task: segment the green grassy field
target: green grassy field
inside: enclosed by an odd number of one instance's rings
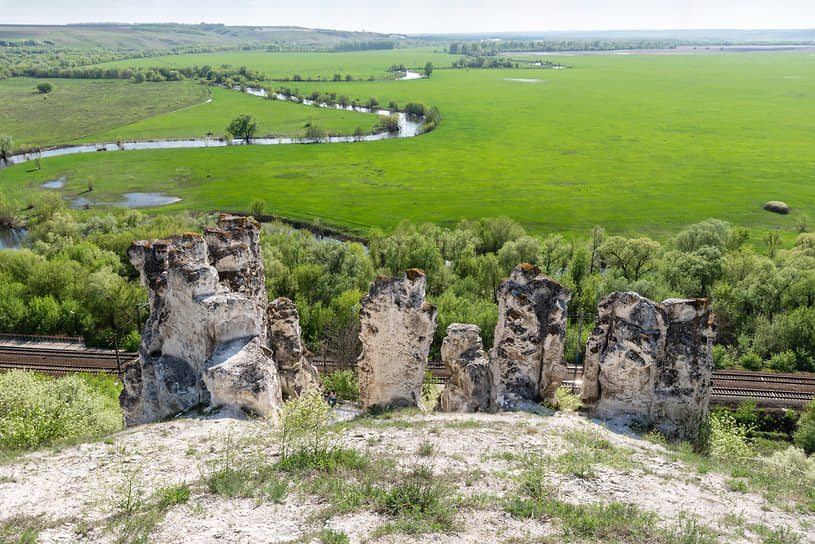
[[[185,199],[172,208],[245,210],[253,198],[265,198],[271,212],[294,219],[319,221],[359,233],[374,225],[390,229],[403,219],[452,225],[462,218],[509,215],[534,232],[584,233],[597,223],[612,232],[647,233],[661,238],[687,225],[713,216],[760,231],[771,228],[790,229],[785,237],[790,240],[796,213],[815,215],[811,122],[815,109],[815,57],[806,54],[682,56],[592,56],[568,58],[571,70],[436,70],[430,80],[299,84],[301,91],[329,90],[355,97],[378,96],[381,101],[420,101],[439,107],[444,121],[436,131],[416,138],[366,143],[129,152],[46,159],[40,172],[17,166],[0,171],[2,191],[18,196],[46,180],[68,175],[68,191],[83,187],[91,176],[100,191],[112,194],[132,190],[165,190]],[[761,210],[762,203],[770,199],[785,200],[793,209],[791,216],[778,216]],[[380,55],[360,52],[356,62],[380,66]],[[182,186],[175,186],[180,167],[193,173]],[[252,54],[247,53],[242,63],[257,69]],[[343,61],[337,56],[337,65],[323,72],[330,75]],[[532,84],[514,79],[540,79]]]
[[[331,79],[335,73],[350,74],[356,79],[366,80],[371,77],[382,79],[392,76],[386,71],[392,64],[402,64],[410,68],[423,68],[429,60],[436,66],[450,66],[452,60],[457,60],[459,56],[436,52],[439,48],[413,48],[375,51],[340,53],[272,53],[264,51],[213,53],[168,56],[125,60],[101,64],[98,66],[149,67],[167,66],[172,67],[203,66],[208,65],[217,67],[224,64],[236,66],[245,66],[265,72],[272,79],[291,77],[298,73],[303,79],[314,78]]]
[[[28,78],[13,78],[0,81],[0,132],[12,135],[18,148],[59,144],[75,141],[95,133],[188,107],[206,101],[208,94],[207,89],[191,82],[173,82],[136,84],[119,80],[94,80],[50,79],[54,89],[46,95],[36,92],[36,85],[44,80]]]
[[[118,139],[133,140],[168,138],[203,137],[210,133],[221,137],[229,122],[240,114],[252,114],[258,122],[258,136],[270,135],[277,136],[303,136],[307,122],[314,124],[326,130],[340,134],[352,134],[358,126],[367,132],[373,129],[378,119],[377,115],[306,106],[284,101],[273,101],[221,88],[213,87],[211,91],[212,102],[201,104],[191,108],[148,119],[92,135],[84,139],[90,142],[114,141]]]

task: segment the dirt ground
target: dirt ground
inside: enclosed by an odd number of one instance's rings
[[[149,534],[148,543],[211,543],[320,542],[318,533],[327,529],[346,534],[351,542],[568,542],[555,519],[517,519],[500,507],[500,501],[517,495],[518,458],[553,459],[577,448],[574,436],[586,436],[611,443],[624,460],[604,463],[600,458],[590,474],[579,477],[552,469],[544,476],[561,500],[577,504],[621,502],[655,514],[661,527],[670,527],[687,515],[719,534],[718,542],[766,542],[766,529],[784,529],[790,542],[815,543],[815,517],[753,493],[730,491],[725,482],[731,475],[701,471],[680,461],[676,454],[610,424],[602,425],[578,414],[560,412],[549,415],[515,412],[495,414],[420,414],[361,420],[350,424],[342,433],[342,443],[374,459],[390,458],[396,467],[427,466],[435,476],[453,481],[451,492],[469,499],[457,511],[454,532],[411,535],[396,532],[371,538],[373,531],[391,521],[386,514],[369,509],[350,513],[319,515],[327,506],[323,497],[299,489],[294,481],[280,503],[243,498],[229,499],[210,493],[201,482],[207,469],[232,448],[237,455],[252,455],[255,449],[275,455],[266,423],[225,415],[184,418],[127,429],[103,441],[28,454],[0,467],[0,518],[6,522],[16,516],[48,520],[38,539],[40,543],[116,542],[119,535],[109,528],[122,483],[130,481],[147,495],[159,487],[187,482],[192,490],[188,502],[173,506]],[[338,413],[340,419],[351,419],[357,413],[346,405]]]

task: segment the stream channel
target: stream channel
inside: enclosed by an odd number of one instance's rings
[[[190,139],[173,139],[142,141],[123,141],[119,143],[87,144],[62,146],[33,153],[12,155],[5,164],[0,163],[0,167],[24,163],[37,158],[46,158],[82,153],[133,150],[191,148],[220,147],[231,145],[246,145],[245,141],[236,139],[229,143],[219,138],[192,138]],[[418,136],[424,120],[411,117],[399,111],[399,131],[394,133],[384,132],[359,136],[332,136],[319,140],[300,138],[252,138],[249,143],[253,145],[275,145],[329,143],[345,143],[365,141],[375,141],[398,138],[406,138]],[[394,113],[388,110],[349,106],[320,104],[319,107],[385,115],[390,115]],[[299,99],[277,94],[278,100],[300,103],[305,106],[316,107],[310,99]],[[266,98],[266,91],[261,88],[245,88],[245,93]],[[418,79],[422,75],[409,71],[403,80]]]

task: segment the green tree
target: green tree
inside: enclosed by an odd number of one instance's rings
[[[258,125],[253,116],[249,114],[241,114],[230,122],[225,131],[234,138],[242,138],[248,144],[255,133],[257,131]]]
[[[306,129],[304,137],[307,140],[311,140],[317,143],[324,141],[327,137],[327,131],[323,129],[317,125],[312,123]]]
[[[624,277],[630,281],[638,281],[643,272],[652,264],[660,247],[659,243],[647,237],[633,238],[627,238],[619,236],[612,236],[607,239],[600,248],[600,252],[607,261],[615,268],[619,269]]]
[[[377,123],[377,127],[385,130],[390,133],[395,133],[400,131],[399,122],[399,114],[393,114],[391,115],[380,115]]]
[[[763,240],[767,247],[767,254],[770,259],[773,259],[776,251],[780,245],[781,241],[780,234],[776,231],[770,231],[765,234]]]
[[[425,77],[429,78],[431,75],[433,70],[433,66],[432,62],[428,61],[426,64],[424,69]]]
[[[52,84],[48,82],[42,82],[36,85],[36,87],[39,93],[44,94],[50,93],[52,90]]]
[[[12,137],[6,134],[0,134],[0,157],[4,162],[8,162],[8,157],[13,150],[14,146],[14,142]]]

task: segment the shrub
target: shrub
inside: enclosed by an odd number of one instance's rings
[[[815,453],[815,398],[807,405],[805,413],[799,418],[797,428],[793,436],[793,440],[796,446],[801,448],[808,453]]]
[[[558,407],[559,409],[567,411],[577,411],[582,405],[580,396],[570,392],[570,390],[564,387],[559,387],[556,391],[556,396]]]
[[[749,428],[738,424],[733,416],[726,412],[714,412],[709,419],[710,430],[709,439],[709,447],[711,456],[721,460],[734,461],[750,457],[753,453],[754,447],[753,443],[747,436]]]
[[[808,479],[815,481],[815,457],[808,457],[803,449],[794,446],[790,446],[785,450],[775,452],[767,461],[770,469],[782,474],[793,473],[805,474]]]
[[[118,404],[118,392],[122,389],[109,377],[86,378],[79,375],[72,375],[57,379],[53,379],[23,371],[13,370],[0,375],[0,446],[15,449],[35,447],[52,443],[60,439],[97,436],[113,432],[121,428],[122,416]]]
[[[796,371],[797,363],[797,358],[795,354],[792,350],[786,350],[783,352],[774,354],[770,360],[769,365],[774,371],[791,373]]]
[[[713,346],[712,351],[712,355],[714,362],[714,366],[718,369],[729,368],[735,365],[735,360],[733,350],[724,345],[718,344]]]
[[[741,400],[736,409],[732,414],[737,423],[748,428],[753,428],[758,426],[759,421],[759,417],[756,411],[757,404],[755,400],[751,398]]]
[[[335,391],[339,399],[348,401],[359,402],[359,386],[355,372],[349,369],[334,372],[323,376],[322,379],[323,386],[330,391]]]
[[[310,389],[297,398],[290,399],[284,403],[279,415],[279,426],[277,432],[281,450],[281,457],[283,461],[298,456],[319,457],[324,456],[336,448],[337,439],[336,434],[330,427],[330,423],[332,411],[328,404],[324,401],[320,392],[316,389]]]
[[[52,86],[53,85],[48,82],[42,82],[36,85],[36,87],[39,93],[44,94],[46,94],[52,91]]]
[[[260,221],[263,215],[266,205],[265,201],[261,199],[255,199],[250,203],[249,210],[250,215],[256,220]]]
[[[759,370],[762,365],[762,360],[760,356],[754,352],[748,351],[741,356],[738,360],[738,364],[744,368],[750,370]]]
[[[432,374],[429,370],[425,370],[423,383],[422,386],[422,399],[424,407],[429,411],[434,410],[438,402],[441,392],[439,385],[434,382]]]

